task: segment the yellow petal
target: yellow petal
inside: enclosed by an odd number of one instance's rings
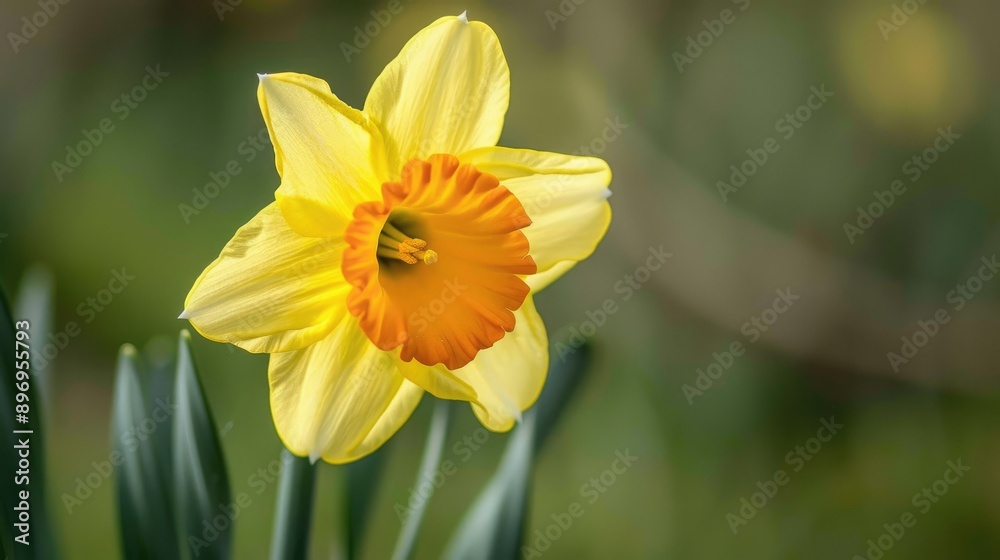
[[[532,292],[535,293],[548,286],[558,279],[575,266],[578,261],[574,260],[565,260],[558,262],[550,268],[531,276],[525,277],[525,281],[529,286]]]
[[[272,203],[239,229],[217,259],[208,266],[197,280],[186,298],[183,318],[189,319],[194,328],[205,337],[215,341],[232,343],[252,352],[280,352],[298,349],[323,338],[346,312],[345,302],[350,287],[343,279],[340,263],[345,245],[342,239],[304,238],[290,229],[276,204]]]
[[[538,268],[538,274],[525,278],[534,292],[542,289],[570,269],[577,262],[591,255],[609,227],[611,219],[611,208],[606,199],[610,196],[611,169],[602,159],[498,147],[484,147],[460,155],[461,162],[475,164],[479,170],[495,175],[519,200],[532,221],[531,225],[522,230],[529,240],[530,252]]]
[[[405,376],[439,398],[470,401],[474,412],[484,426],[493,431],[507,431],[527,408],[536,401],[543,387],[548,368],[548,342],[543,322],[529,296],[515,315],[516,324],[513,332],[507,334],[490,348],[480,351],[469,365],[454,371],[449,371],[442,366],[429,367],[413,362],[404,365],[399,369]]]
[[[376,450],[403,425],[419,402],[424,392],[397,372],[395,356],[375,348],[358,326],[356,319],[348,316],[323,340],[302,350],[271,355],[269,370],[270,399],[273,418],[280,438],[289,450],[296,454],[337,464],[356,460]]]
[[[443,365],[427,366],[414,360],[408,362],[398,361],[398,367],[401,374],[408,379],[436,397],[451,400],[474,401],[477,397],[475,389]]]
[[[380,186],[385,177],[385,155],[380,133],[364,114],[339,100],[324,81],[302,74],[282,73],[261,76],[258,92],[259,103],[275,149],[276,165],[281,178],[281,185],[276,193],[276,200],[292,227],[302,235],[322,237],[340,235],[351,218],[353,208],[362,201],[380,199]]]
[[[500,135],[509,101],[509,70],[497,36],[490,27],[481,22],[469,22],[463,18],[445,17],[436,21],[409,40],[397,57],[389,63],[375,82],[366,100],[365,111],[380,127],[387,147],[389,170],[397,178],[405,162],[412,158],[423,158],[436,153],[459,154],[475,147],[495,145]]]

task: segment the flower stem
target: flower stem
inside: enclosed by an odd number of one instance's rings
[[[424,482],[433,480],[435,472],[440,464],[446,436],[448,431],[451,403],[446,400],[438,400],[436,403],[420,468],[414,487],[418,492]],[[430,493],[419,503],[408,509],[399,538],[392,556],[392,560],[408,560],[412,555],[417,536],[425,511],[435,488],[431,486]]]
[[[292,560],[305,559],[308,554],[316,471],[308,458],[296,457],[287,450],[283,448],[281,460],[283,466],[280,477],[270,556],[272,560]]]

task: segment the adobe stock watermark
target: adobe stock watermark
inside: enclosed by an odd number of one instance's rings
[[[782,144],[774,137],[767,137],[759,148],[752,148],[745,150],[748,158],[738,165],[730,165],[731,172],[728,183],[720,180],[715,183],[723,202],[728,202],[729,195],[738,192],[768,161],[771,156],[780,150]],[[773,127],[785,142],[790,140],[804,124],[812,118],[814,114],[824,107],[834,93],[826,90],[825,84],[810,87],[810,94],[802,105],[777,120]]]
[[[695,397],[700,396],[713,387],[715,382],[721,378],[733,365],[737,358],[745,354],[746,349],[742,341],[736,340],[728,345],[728,350],[724,350],[721,354],[712,352],[713,360],[705,369],[697,368],[694,384],[683,384],[681,389],[689,405],[693,405]],[[779,317],[785,313],[800,299],[800,295],[792,293],[790,286],[783,290],[779,289],[775,290],[776,297],[770,306],[758,316],[753,316],[741,326],[740,332],[745,336],[748,344],[753,344],[776,323]]]
[[[354,26],[354,34],[351,43],[343,41],[339,45],[347,63],[352,62],[352,57],[358,55],[371,44],[372,40],[376,37],[391,23],[395,16],[403,12],[406,4],[413,0],[389,0],[384,9],[370,10],[371,18],[362,25]]]
[[[623,131],[630,127],[621,121],[620,117],[616,115],[615,117],[607,117],[605,120],[605,126],[600,134],[596,136],[587,144],[581,145],[576,155],[591,157],[600,155],[604,153],[609,145],[617,141],[621,136]]]
[[[111,276],[106,285],[93,295],[88,297],[77,306],[75,310],[83,325],[91,324],[98,315],[111,305],[116,297],[120,294],[135,280],[135,276],[127,273],[126,267],[110,271]],[[45,370],[50,362],[56,358],[69,344],[73,339],[81,334],[81,324],[74,319],[66,323],[62,329],[54,333],[47,333],[47,339],[33,357],[37,362],[32,363],[40,370]]]
[[[228,503],[219,503],[217,507],[218,513],[211,518],[202,520],[202,531],[200,535],[189,534],[185,540],[194,557],[199,557],[201,552],[229,530],[241,513],[252,505],[255,496],[260,496],[272,485],[279,480],[282,471],[295,457],[289,453],[283,453],[280,459],[275,459],[271,461],[264,467],[259,468],[247,478],[246,485],[254,491],[252,496],[248,490],[243,490],[236,494],[232,502]]]
[[[887,21],[881,18],[877,21],[877,26],[882,35],[884,40],[888,41],[891,33],[898,32],[901,27],[905,25],[927,0],[905,0],[900,4],[893,4],[891,13]]]
[[[490,438],[490,432],[480,426],[470,435],[466,435],[452,446],[452,453],[457,459],[448,458],[441,462],[433,473],[427,473],[422,480],[418,481],[415,486],[408,489],[409,496],[406,505],[396,501],[393,508],[401,524],[429,499],[433,496],[434,492],[442,487],[448,479],[457,473],[461,465],[467,463],[472,457]]]
[[[439,318],[444,315],[449,305],[455,302],[470,286],[460,283],[458,277],[446,281],[438,296],[411,313],[408,318],[410,329],[418,334],[423,334]]]
[[[548,9],[543,13],[546,19],[553,31],[557,30],[558,24],[562,23],[567,21],[569,17],[576,13],[577,8],[585,3],[588,0],[560,0],[554,9]]]
[[[555,349],[563,362],[589,339],[596,334],[599,329],[605,325],[608,319],[620,310],[619,301],[623,303],[629,301],[651,278],[654,272],[658,272],[673,254],[666,252],[662,244],[658,247],[649,247],[644,264],[639,266],[631,273],[624,276],[614,284],[613,289],[616,294],[620,294],[619,298],[606,298],[599,307],[585,312],[587,319],[570,327],[569,336],[565,343],[561,342],[557,343]]]
[[[99,121],[96,128],[81,130],[83,139],[73,145],[66,145],[66,156],[61,160],[52,161],[51,166],[58,181],[63,182],[65,175],[70,174],[82,164],[84,158],[92,155],[105,139],[109,135],[116,130],[115,121],[110,117],[105,117]],[[122,94],[111,102],[109,111],[116,116],[120,122],[128,118],[141,102],[145,100],[150,92],[154,90],[168,77],[169,73],[162,71],[158,63],[155,67],[147,66],[146,71],[139,84]]]
[[[900,179],[895,179],[889,184],[889,190],[872,192],[875,200],[864,207],[857,207],[857,217],[854,222],[844,222],[843,229],[849,242],[853,245],[857,237],[861,236],[871,228],[877,219],[884,215],[886,211],[894,205],[897,198],[907,193],[907,185]],[[931,166],[938,161],[941,154],[949,150],[961,136],[953,132],[951,125],[947,129],[939,128],[931,146],[914,155],[902,165],[901,172],[908,177],[911,183],[916,183]]]
[[[721,11],[717,19],[701,20],[705,29],[694,35],[689,35],[686,39],[686,47],[683,53],[676,51],[671,54],[679,73],[683,73],[685,65],[690,65],[698,58],[721,36],[727,26],[735,23],[738,12],[726,8]],[[738,8],[740,13],[744,11],[750,6],[750,0],[731,0]]]
[[[254,161],[260,153],[268,149],[271,145],[268,130],[264,127],[254,135],[249,135],[237,147],[237,153],[243,158],[229,160],[220,170],[207,173],[210,181],[204,184],[202,188],[192,188],[193,195],[190,204],[180,203],[178,209],[181,217],[187,225],[191,223],[191,217],[199,215],[222,191],[228,187],[233,178],[241,174],[243,170],[241,163],[248,164]]]
[[[972,468],[962,464],[962,458],[953,461],[949,460],[946,464],[946,469],[941,477],[914,494],[911,500],[912,506],[917,509],[920,515],[924,515],[947,494],[951,487],[958,483]],[[879,560],[904,537],[908,529],[912,529],[916,524],[919,518],[912,511],[906,511],[900,515],[898,522],[894,521],[883,524],[884,532],[866,542],[868,546],[864,554],[855,554],[851,560]]]
[[[20,34],[14,31],[8,32],[7,37],[15,54],[19,53],[22,46],[28,44],[30,40],[37,36],[38,32],[60,13],[61,8],[69,3],[72,0],[39,0],[36,4],[40,9],[29,16],[22,17],[20,21],[22,25],[20,29]]]
[[[741,497],[740,506],[736,513],[726,513],[725,520],[735,536],[739,529],[749,523],[770,501],[776,497],[781,488],[788,484],[790,480],[789,472],[782,468],[775,471],[772,476],[765,480],[756,482],[757,491],[752,492],[749,497]],[[802,445],[798,445],[784,456],[784,462],[790,469],[792,474],[800,472],[821,450],[824,444],[829,442],[844,426],[835,422],[834,416],[828,419],[823,418],[815,436],[808,439]]]
[[[225,17],[229,14],[235,11],[235,9],[243,3],[243,0],[212,0],[212,6],[220,22],[224,21]]]
[[[901,345],[898,353],[891,351],[887,353],[887,359],[894,372],[898,372],[901,366],[908,364],[931,340],[940,333],[944,325],[950,322],[952,318],[952,314],[961,311],[1000,271],[1000,265],[995,254],[988,258],[984,256],[980,260],[981,265],[978,269],[976,274],[972,275],[949,291],[945,297],[946,302],[951,304],[951,313],[947,307],[938,308],[928,320],[917,320],[917,328],[909,335],[901,337]]]
[[[536,529],[530,538],[532,543],[521,546],[521,555],[525,560],[542,557],[562,535],[571,528],[575,522],[585,514],[586,510],[585,506],[580,501],[572,501],[565,510],[550,515],[552,522],[542,529]],[[597,476],[582,484],[579,493],[587,505],[595,505],[601,498],[639,459],[626,448],[624,451],[615,450],[615,457],[610,466]]]
[[[151,438],[161,424],[167,421],[177,411],[177,406],[169,396],[164,399],[157,399],[150,415],[121,434],[119,441],[125,453],[116,449],[112,451],[106,460],[90,462],[93,470],[85,476],[76,478],[76,485],[72,493],[63,492],[61,499],[63,504],[70,515],[87,500],[110,478],[116,469],[126,462],[139,447]]]

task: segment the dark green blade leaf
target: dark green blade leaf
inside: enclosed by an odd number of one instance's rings
[[[449,559],[477,559],[508,560],[519,558],[527,519],[534,458],[558,422],[566,405],[582,382],[587,370],[591,348],[586,344],[569,351],[565,336],[557,336],[557,341],[550,346],[550,366],[545,386],[537,404],[526,412],[522,421],[514,430],[509,440],[498,470],[464,517],[443,556]]]
[[[518,549],[522,539],[530,489],[531,471],[534,455],[533,444],[537,416],[529,410],[510,438],[496,473],[467,512],[451,540],[443,556],[450,559],[512,559],[518,557]]]
[[[158,457],[151,436],[169,416],[170,410],[161,408],[151,409],[146,402],[140,379],[140,365],[136,348],[126,344],[120,351],[117,365],[112,410],[112,462],[120,465],[116,472],[116,485],[122,536],[123,554],[126,559],[162,558],[167,559],[180,558],[172,506],[168,493],[170,486],[163,467],[164,460]]]
[[[450,425],[450,411],[452,406],[451,402],[444,400],[437,400],[430,426],[424,452],[415,487],[419,488],[423,481],[432,480],[439,467],[447,433]],[[407,560],[412,556],[423,517],[433,493],[415,507],[410,509],[405,519],[392,556],[393,560]]]
[[[179,342],[174,397],[176,409],[173,425],[173,476],[181,544],[192,557],[211,560],[230,558],[232,549],[233,519],[237,510],[233,505],[228,477],[220,442],[210,410],[202,389],[190,349],[190,334],[182,330]]]
[[[0,542],[7,557],[39,559],[55,557],[55,544],[46,504],[44,450],[44,436],[42,418],[44,406],[38,390],[38,378],[23,352],[33,355],[38,352],[44,335],[31,324],[15,326],[5,295],[0,288],[0,378],[0,427],[3,431],[3,442],[0,451],[0,468],[5,474],[0,485],[0,503],[4,504],[0,519],[4,526],[0,534]],[[15,529],[14,507],[21,504],[20,494],[23,490],[28,492],[28,547],[13,540],[22,532]],[[23,440],[28,440],[28,479],[15,477],[22,449],[16,448]],[[16,330],[26,331],[29,339],[20,341],[29,348],[16,347]],[[26,407],[27,422],[17,422],[18,405]],[[14,434],[15,430],[27,431],[32,433]],[[19,402],[17,394],[21,392],[25,393]]]
[[[279,484],[270,559],[275,560],[304,560],[307,556],[309,545],[316,469],[309,459],[295,456],[286,449],[282,449],[282,469]]]
[[[353,560],[358,558],[369,518],[371,507],[377,496],[378,484],[385,465],[390,442],[380,448],[372,454],[345,466],[345,514],[347,547],[347,560]]]
[[[142,362],[147,366],[146,389],[146,403],[152,403],[154,409],[158,407],[168,410],[174,410],[175,396],[176,359],[177,351],[173,337],[160,335],[153,338],[141,350]],[[165,480],[173,481],[173,420],[160,423],[151,437],[163,470]],[[185,547],[182,541],[179,546]],[[177,511],[175,502],[174,512]]]

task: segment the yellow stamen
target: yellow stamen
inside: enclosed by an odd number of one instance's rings
[[[420,258],[426,264],[434,264],[438,258],[438,254],[432,250],[424,250],[428,243],[421,239],[408,237],[400,232],[390,224],[386,223],[379,237],[379,245],[376,252],[377,256],[391,259],[400,260],[408,264],[416,264]]]
[[[394,249],[398,249],[400,242],[393,239],[386,234],[382,233],[379,237],[379,245],[385,247]]]
[[[383,226],[382,233],[398,241],[406,240],[407,236],[401,232],[390,223],[387,221]]]
[[[398,260],[402,261],[408,264],[417,264],[418,259],[410,254],[404,253],[380,246],[376,251],[376,256],[384,258]]]
[[[414,246],[417,250],[426,248],[426,242],[416,238],[411,238],[400,231],[387,221],[383,226],[382,230],[380,234],[379,241],[387,246],[394,247],[393,243],[404,243]]]
[[[403,242],[419,250],[425,249],[427,245],[427,242],[421,239],[417,238],[408,238]]]

